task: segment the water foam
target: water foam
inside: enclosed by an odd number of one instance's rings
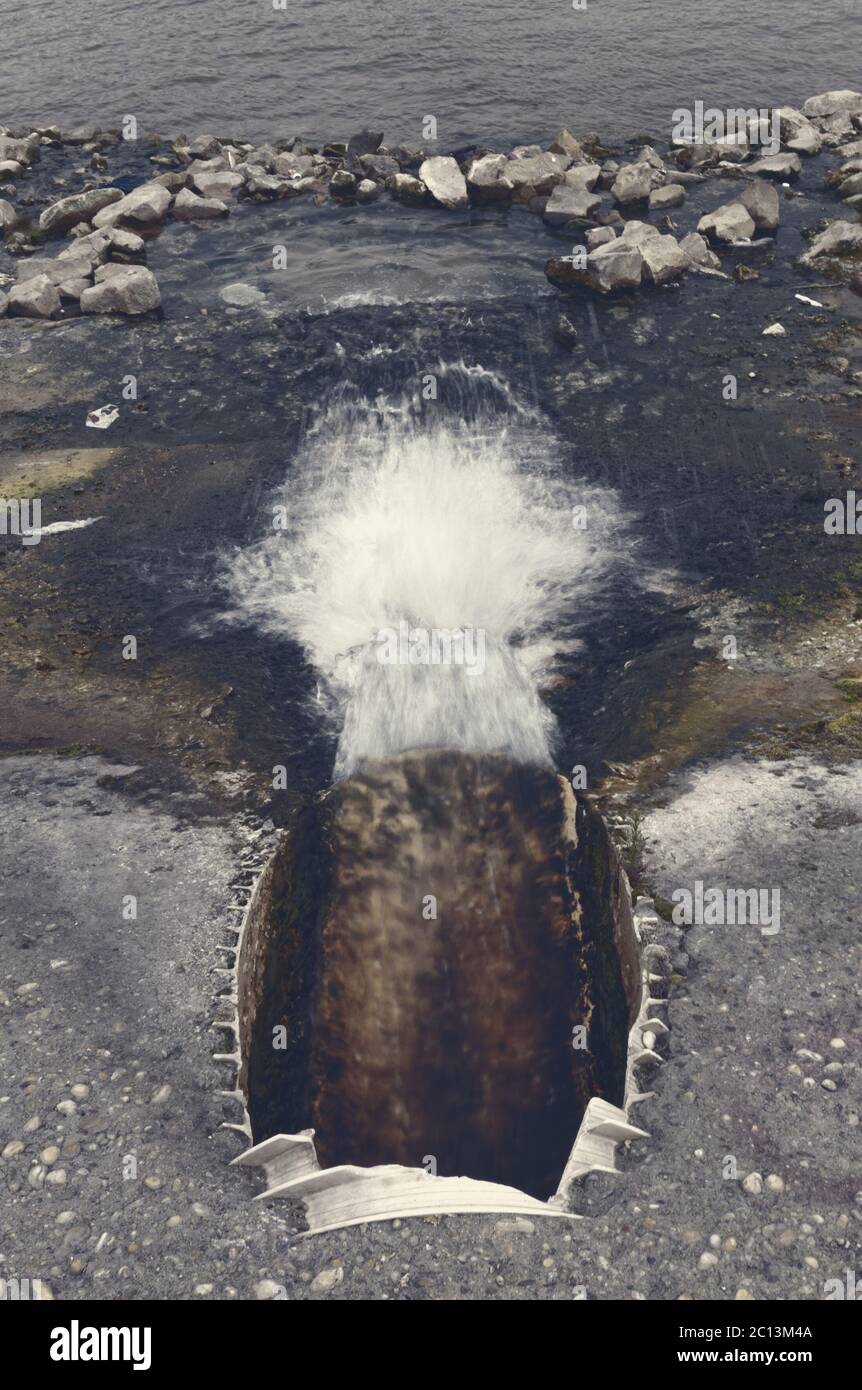
[[[415,397],[364,399],[347,390],[318,417],[284,487],[273,500],[283,526],[231,559],[227,575],[233,618],[300,641],[320,677],[318,700],[340,724],[335,776],[348,776],[362,760],[424,746],[503,752],[524,763],[551,764],[556,721],[540,694],[587,612],[603,574],[620,557],[622,520],[614,493],[562,475],[560,446],[535,413],[519,402],[504,380],[480,367],[440,363],[433,371],[449,406],[458,397],[457,416],[441,402]],[[380,664],[377,640],[380,631],[404,623],[427,629],[475,629],[485,634],[484,669],[479,673],[458,665]],[[573,508],[586,507],[587,529],[573,525]]]

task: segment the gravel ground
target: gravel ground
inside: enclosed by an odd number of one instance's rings
[[[859,866],[862,861],[862,763],[830,768],[805,758],[777,764],[728,759],[680,776],[645,822],[648,868],[662,896],[686,886],[781,887],[781,931],[768,939],[751,927],[691,928],[674,962],[670,1048],[655,1095],[639,1112],[652,1137],[622,1156],[621,1174],[588,1178],[577,1201],[586,1218],[572,1226],[488,1217],[429,1218],[361,1227],[303,1241],[294,1208],[254,1205],[258,1177],[227,1167],[241,1140],[217,1127],[226,1113],[211,1027],[218,955],[233,879],[254,853],[251,831],[165,793],[132,794],[129,770],[99,759],[39,756],[5,758],[0,779],[2,1082],[0,1098],[0,1277],[42,1279],[55,1299],[333,1298],[352,1299],[822,1299],[825,1281],[860,1269],[862,1182],[859,1173],[860,1049]],[[137,896],[137,920],[123,920],[123,898]]]

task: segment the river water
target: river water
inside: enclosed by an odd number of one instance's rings
[[[548,138],[561,124],[596,129],[612,140],[644,130],[667,135],[677,106],[797,103],[820,90],[859,86],[862,16],[858,0],[832,0],[817,9],[805,0],[726,0],[719,5],[651,0],[578,0],[581,10],[566,0],[359,0],[291,0],[279,11],[267,0],[67,0],[59,7],[25,0],[0,0],[3,53],[0,57],[0,123],[50,122],[118,125],[125,114],[135,114],[143,129],[195,133],[207,128],[255,139],[297,133],[316,139],[344,137],[365,123],[385,130],[390,138],[423,143],[422,119],[435,116],[440,149],[479,139],[494,144]]]

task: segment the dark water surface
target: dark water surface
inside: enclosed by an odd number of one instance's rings
[[[125,114],[135,114],[142,128],[194,133],[206,128],[255,138],[300,132],[311,138],[340,138],[367,121],[399,139],[423,143],[422,118],[435,115],[441,148],[474,139],[502,143],[546,137],[561,125],[596,128],[610,139],[645,130],[668,134],[674,108],[702,101],[721,105],[795,103],[828,88],[859,86],[862,10],[857,0],[831,0],[817,7],[803,0],[726,0],[721,4],[680,4],[665,0],[586,0],[586,10],[575,10],[569,0],[439,0],[289,0],[286,10],[273,10],[272,0],[71,0],[59,6],[24,0],[0,0],[3,52],[0,56],[0,122],[119,123]]]

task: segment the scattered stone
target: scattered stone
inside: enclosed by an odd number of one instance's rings
[[[272,1300],[278,1298],[284,1294],[284,1288],[273,1281],[269,1279],[264,1279],[254,1284],[254,1290],[255,1298],[260,1301]]]
[[[425,201],[427,193],[424,183],[419,179],[409,174],[400,173],[387,180],[387,186],[397,199],[408,204],[419,204]]]
[[[576,329],[567,316],[561,314],[558,318],[554,327],[553,332],[554,339],[561,345],[568,348],[573,347],[577,340],[578,335]]]
[[[763,330],[762,336],[786,336],[786,329],[779,323],[774,323]]]
[[[753,174],[780,180],[795,179],[800,175],[802,166],[800,156],[795,153],[784,153],[762,158],[747,166],[749,171]]]
[[[651,210],[662,210],[679,206],[685,201],[685,190],[681,184],[674,182],[652,190],[649,195],[649,206]]]
[[[643,260],[640,249],[635,244],[623,244],[622,238],[617,238],[613,242],[603,245],[588,254],[585,268],[580,260],[570,257],[550,260],[545,267],[545,274],[554,283],[560,285],[578,284],[606,293],[620,289],[637,287],[641,282]]]
[[[701,1254],[698,1261],[698,1265],[700,1269],[707,1269],[715,1267],[718,1263],[720,1258],[711,1251],[706,1251]]]
[[[750,1195],[760,1195],[763,1190],[763,1182],[762,1175],[757,1172],[752,1172],[743,1181],[742,1186],[744,1191]]]
[[[567,157],[572,163],[583,163],[586,158],[582,145],[565,127],[549,146],[549,152]]]
[[[755,223],[745,205],[740,200],[723,205],[702,217],[698,222],[697,231],[717,241],[728,242],[750,238],[755,229]]]
[[[856,173],[845,179],[840,185],[838,191],[840,196],[844,199],[850,198],[851,196],[862,193],[862,173]]]
[[[25,139],[18,139],[0,135],[0,162],[13,161],[23,166],[29,165],[40,158],[40,143],[38,137],[32,136]]]
[[[381,195],[383,190],[381,184],[376,182],[372,179],[364,179],[359,182],[356,192],[357,201],[361,203],[369,203],[377,200]]]
[[[862,93],[845,89],[824,93],[808,99],[803,105],[802,112],[805,117],[829,117],[837,114],[846,115],[855,115],[862,114]]]
[[[184,188],[176,196],[173,207],[173,215],[180,221],[207,220],[223,217],[229,214],[230,210],[229,206],[220,199],[200,196],[188,188]]]
[[[6,302],[8,314],[15,316],[43,319],[49,319],[60,313],[61,305],[59,291],[48,274],[38,274],[33,277],[12,286]]]
[[[520,201],[528,201],[534,195],[549,195],[557,184],[562,182],[568,163],[568,158],[551,152],[540,152],[536,154],[511,157],[504,163],[503,176],[509,183],[513,191],[513,196]]]
[[[57,1162],[60,1156],[60,1150],[58,1146],[54,1145],[50,1145],[41,1151],[40,1155],[40,1159],[48,1168]]]
[[[449,209],[461,209],[468,205],[467,185],[462,172],[455,159],[450,156],[434,156],[425,160],[420,167],[419,176],[436,202]]]
[[[767,231],[773,231],[778,228],[780,217],[780,203],[778,191],[774,185],[756,179],[739,195],[738,202],[745,207],[757,228]]]
[[[613,227],[605,226],[588,230],[586,234],[586,243],[588,250],[594,250],[602,245],[607,244],[616,239],[616,233]]]
[[[679,244],[682,251],[690,265],[718,269],[721,263],[718,257],[709,246],[705,238],[697,232],[692,232],[682,239]]]
[[[220,298],[227,304],[238,307],[246,307],[266,301],[265,293],[256,288],[241,282],[235,282],[224,287],[220,292]],[[157,1097],[165,1090],[170,1094],[170,1087],[163,1087],[156,1093]],[[152,1104],[162,1103],[154,1097]],[[162,1098],[167,1100],[167,1095]]]
[[[507,201],[513,194],[513,185],[505,175],[505,169],[508,163],[506,156],[498,154],[488,154],[476,160],[471,164],[467,177],[468,188],[475,199],[480,202],[494,202]]]
[[[13,205],[4,199],[0,199],[0,233],[4,233],[13,227],[17,221],[17,213]]]
[[[809,249],[801,258],[801,264],[807,264],[820,256],[852,254],[862,252],[862,223],[853,223],[840,219],[833,222],[813,240]]]
[[[70,1093],[74,1099],[80,1101],[88,1098],[90,1094],[90,1087],[84,1083],[76,1083],[70,1087]]]
[[[339,1265],[324,1269],[317,1274],[311,1282],[310,1288],[311,1292],[320,1293],[328,1293],[342,1281],[344,1276],[343,1267]]]
[[[172,195],[161,183],[150,182],[140,186],[119,200],[104,208],[93,217],[93,225],[98,228],[109,227],[120,221],[128,221],[143,225],[155,225],[163,220],[172,202]]]
[[[168,1084],[163,1084],[151,1095],[150,1103],[154,1105],[162,1104],[169,1100],[172,1093],[172,1087]],[[229,286],[229,290],[237,286]]]
[[[0,1155],[4,1160],[18,1156],[24,1149],[24,1143],[19,1140],[12,1140],[5,1145]]]
[[[91,189],[62,199],[52,204],[43,211],[39,220],[40,229],[45,232],[64,232],[81,222],[89,222],[101,210],[122,200],[123,195],[120,189],[112,187]]]
[[[560,226],[572,221],[589,219],[601,204],[601,197],[584,189],[573,188],[564,183],[554,188],[543,211],[544,220],[551,226]]]
[[[736,282],[741,283],[758,280],[762,277],[759,272],[740,262],[733,270],[733,278]]]
[[[158,284],[155,277],[146,267],[134,265],[118,265],[110,268],[115,272],[88,289],[82,294],[80,302],[82,313],[115,313],[134,315],[148,312],[159,307],[161,300]]]
[[[664,180],[663,172],[657,169],[649,162],[645,160],[638,163],[622,166],[616,176],[610,191],[612,196],[617,203],[624,205],[647,201],[653,189],[661,185]]]
[[[766,1177],[766,1187],[768,1191],[774,1194],[782,1194],[785,1189],[785,1184],[783,1180],[779,1175],[771,1174]]]
[[[755,1301],[753,1296],[750,1291],[741,1286],[736,1292],[735,1297],[735,1301]]]
[[[779,107],[774,114],[778,119],[781,140],[790,151],[812,155],[817,154],[822,146],[822,136],[820,132],[802,112],[790,107]]]

